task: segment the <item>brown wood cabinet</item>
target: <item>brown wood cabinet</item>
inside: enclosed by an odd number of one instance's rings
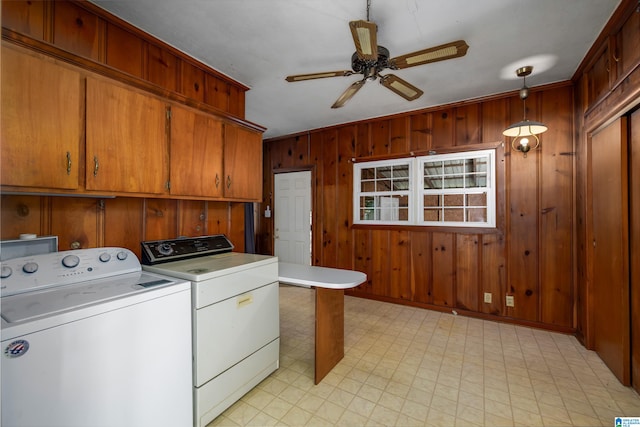
[[[224,193],[227,198],[252,200],[259,201],[262,196],[262,142],[261,133],[228,123],[224,125]]]
[[[165,194],[168,181],[168,144],[165,130],[166,122],[166,105],[162,100],[110,81],[89,76],[87,80],[86,135],[86,190],[115,192]]]
[[[212,116],[176,105],[171,107],[171,123],[170,190],[171,194],[184,196],[223,197],[223,126],[222,121]]]
[[[83,92],[81,75],[76,71],[41,55],[32,54],[3,42],[2,49],[2,112],[1,177],[2,185],[62,189],[77,189],[79,185],[80,152],[83,124]]]

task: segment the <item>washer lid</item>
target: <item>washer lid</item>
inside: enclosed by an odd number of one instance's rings
[[[114,276],[107,279],[101,279],[62,286],[54,287],[36,291],[9,296],[2,298],[2,319],[8,323],[16,323],[99,304],[129,296],[133,294],[151,291],[153,288],[168,286],[177,282],[169,278],[138,272]]]

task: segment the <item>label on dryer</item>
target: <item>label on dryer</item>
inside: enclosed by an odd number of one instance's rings
[[[29,342],[25,340],[19,339],[21,340],[16,340],[12,342],[5,347],[4,353],[6,357],[11,358],[15,358],[19,357],[23,355],[28,351],[29,347]]]

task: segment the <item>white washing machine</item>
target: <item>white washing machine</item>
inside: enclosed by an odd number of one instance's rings
[[[135,253],[123,248],[93,248],[36,255],[3,261],[1,268],[1,332],[2,356],[1,377],[2,425],[9,427],[30,426],[63,427],[110,426],[171,427],[192,425],[191,343],[190,282],[143,271]]]
[[[143,270],[150,271],[191,281],[192,287],[194,425],[202,427],[206,425],[279,367],[279,303],[278,258],[270,256],[231,252],[233,245],[223,234],[200,237],[158,241],[142,242]]]

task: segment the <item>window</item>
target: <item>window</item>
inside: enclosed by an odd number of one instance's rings
[[[354,201],[355,223],[362,223],[407,224],[411,219],[411,187],[412,163],[410,159],[380,161],[363,163],[354,165],[354,184],[355,194]]]
[[[354,223],[367,224],[393,224],[468,227],[495,227],[495,150],[483,150],[470,152],[425,156],[415,158],[358,163],[354,164]]]

